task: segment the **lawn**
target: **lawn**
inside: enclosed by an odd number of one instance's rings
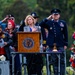
[[[70,67],[66,67],[66,75],[75,75],[75,71]],[[42,71],[43,75],[47,75],[46,72],[46,66],[43,66],[43,70],[42,68],[43,72]],[[24,66],[22,69],[22,75],[24,75]],[[52,71],[51,75],[55,75],[53,73],[53,69],[50,71]],[[26,71],[27,71],[26,69],[25,73]],[[25,74],[25,75],[26,75],[27,74]]]

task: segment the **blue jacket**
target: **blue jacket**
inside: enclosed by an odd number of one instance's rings
[[[7,26],[7,24],[2,22],[1,20],[0,23],[0,25],[4,31]]]
[[[48,38],[46,40],[46,45],[50,46],[54,46],[53,45],[55,42],[58,47],[60,47],[67,46],[68,44],[68,34],[66,22],[62,20],[60,20],[57,22],[53,21],[55,20],[50,20],[44,19],[44,21],[43,19],[39,25],[43,28],[47,28],[48,30]]]

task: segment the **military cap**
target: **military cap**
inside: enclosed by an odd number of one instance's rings
[[[62,12],[58,9],[52,9],[51,12],[51,14],[60,14]]]
[[[31,15],[32,16],[35,18],[39,18],[39,17],[36,12],[32,12]]]

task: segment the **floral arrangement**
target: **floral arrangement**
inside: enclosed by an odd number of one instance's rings
[[[72,36],[72,37],[75,41],[75,31]]]
[[[75,31],[72,35],[73,40],[74,40],[72,45],[70,49],[71,50],[71,54],[70,57],[71,55],[69,62],[70,60],[71,66],[71,67],[75,69]]]

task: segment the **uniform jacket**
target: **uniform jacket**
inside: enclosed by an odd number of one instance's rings
[[[40,28],[47,28],[49,33],[48,34],[48,38],[46,40],[46,44],[49,46],[53,46],[54,43],[56,43],[56,45],[61,47],[69,45],[68,44],[68,34],[66,22],[62,20],[58,20],[58,22],[53,21],[55,20],[50,20],[44,19],[44,21],[43,19],[39,25],[42,27]]]

